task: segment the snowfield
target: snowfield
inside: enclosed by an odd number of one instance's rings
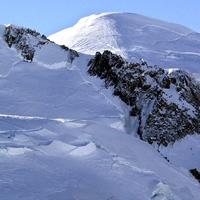
[[[87,74],[87,65],[92,56],[79,53],[79,57],[75,58],[73,62],[69,62],[69,54],[57,45],[49,42],[36,50],[34,59],[31,63],[23,61],[19,51],[13,47],[9,48],[3,38],[4,26],[0,26],[0,33],[0,199],[5,200],[141,200],[199,200],[200,189],[199,184],[188,171],[188,169],[199,167],[199,136],[189,136],[172,147],[160,149],[160,153],[152,146],[140,140],[134,133],[134,125],[127,113],[128,108],[117,98],[112,96],[112,91],[105,89],[102,81]],[[110,31],[114,30],[107,19],[107,15],[102,14],[98,20],[96,15],[89,18],[82,19],[76,27],[68,30],[64,35],[69,31],[69,40],[75,44],[68,45],[85,53],[91,53],[104,48],[104,43],[110,44],[111,50],[115,49],[117,53],[127,54],[123,47],[119,49],[114,37],[121,38],[117,33],[109,40]],[[138,33],[145,29],[153,32],[162,29],[172,39],[187,35],[193,38],[189,29],[176,25],[167,23],[163,29],[161,21],[156,21],[156,26],[151,26],[151,20],[135,15],[135,25]],[[94,46],[87,41],[83,41],[74,33],[78,34],[79,27],[87,26],[88,22],[97,34],[100,30],[94,26],[98,23],[105,35],[100,35],[102,43]],[[115,26],[115,19],[119,20],[118,26],[132,16],[111,14],[112,22]],[[146,23],[144,27],[140,26],[141,21]],[[97,40],[95,35],[90,40]],[[91,52],[83,52],[89,48]],[[169,162],[163,157],[167,155]],[[89,31],[88,27],[82,31]],[[132,51],[137,53],[138,49]],[[77,40],[72,39],[73,35]],[[84,33],[89,37],[89,33]],[[199,68],[197,66],[193,72]],[[128,36],[127,41],[131,40]],[[159,61],[158,57],[154,58]],[[145,37],[142,33],[141,37]]]

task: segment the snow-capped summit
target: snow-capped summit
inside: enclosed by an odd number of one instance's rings
[[[59,44],[64,44],[81,52],[81,51],[90,54],[95,54],[96,51],[110,50],[121,55],[127,56],[127,51],[130,51],[134,46],[138,46],[141,41],[144,45],[146,41],[149,44],[157,42],[161,37],[166,39],[173,38],[178,35],[183,35],[187,34],[192,31],[184,27],[173,24],[167,23],[140,15],[136,14],[126,13],[104,13],[97,15],[93,15],[80,19],[77,24],[70,28],[65,29],[61,31],[50,36],[49,38]],[[161,35],[159,31],[170,32],[170,35],[165,34],[165,36]],[[153,35],[147,35],[151,32],[160,36],[158,37],[153,37]]]
[[[142,58],[152,65],[160,65],[168,68],[177,67],[189,70],[195,73],[199,73],[200,53],[200,35],[192,30],[181,25],[162,21],[137,14],[129,13],[104,13],[97,15],[92,15],[81,19],[72,27],[63,30],[50,36],[49,39],[59,44],[64,44],[69,47],[78,51],[90,54],[94,54],[98,51],[102,52],[105,50],[109,50],[124,57],[130,61],[137,61]]]

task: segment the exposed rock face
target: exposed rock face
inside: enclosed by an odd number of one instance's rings
[[[32,61],[34,56],[35,50],[34,46],[35,47],[39,47],[42,45],[46,44],[48,41],[48,40],[43,34],[42,36],[37,32],[30,29],[19,28],[11,25],[5,28],[5,35],[4,33],[5,40],[10,48],[13,46],[18,50],[22,51],[21,52],[21,56],[27,61]],[[33,38],[38,38],[37,40],[33,40]]]
[[[200,184],[200,173],[196,168],[194,169],[189,170],[190,172],[199,182]]]
[[[5,27],[5,31],[4,36],[6,42],[10,48],[13,47],[14,47],[19,51],[21,52],[21,55],[25,61],[29,61],[29,62],[33,61],[34,55],[37,48],[41,48],[42,46],[51,42],[52,43],[45,35],[41,35],[41,34],[33,30],[26,28],[22,28],[11,25]],[[70,51],[69,61],[72,62],[76,56],[77,57],[78,57],[78,53],[75,51],[63,46],[60,47],[67,51]]]
[[[130,112],[130,116],[135,116],[139,121],[137,134],[141,137],[140,138],[151,143],[155,142],[159,145],[164,145],[166,146],[171,143],[186,136],[186,135],[200,132],[200,86],[188,73],[178,70],[170,73],[161,68],[154,66],[148,66],[146,62],[141,63],[127,63],[123,58],[108,51],[106,51],[102,54],[97,52],[95,57],[89,63],[89,74],[104,79],[106,87],[113,87],[113,95],[117,96],[131,108]]]

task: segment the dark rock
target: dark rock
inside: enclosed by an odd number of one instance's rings
[[[200,85],[187,73],[180,70],[169,73],[163,69],[156,66],[150,66],[146,63],[142,65],[138,63],[128,63],[120,56],[115,55],[108,51],[106,51],[102,54],[97,52],[94,58],[89,62],[88,67],[89,65],[88,73],[93,76],[96,76],[103,79],[107,88],[112,86],[113,90],[113,95],[118,96],[126,105],[131,107],[130,116],[137,117],[139,122],[138,127],[138,134],[140,138],[150,143],[156,142],[157,144],[166,146],[170,143],[173,143],[189,134],[198,133],[200,132]]]
[[[200,173],[196,168],[194,169],[189,170],[190,172],[199,182],[200,184]]]
[[[53,43],[44,35],[39,35],[41,34],[33,30],[25,28],[21,28],[10,25],[5,28],[4,38],[6,42],[10,48],[13,47],[17,49],[17,50],[21,52],[21,55],[25,61],[33,62],[35,52],[37,48],[41,48],[44,45],[49,43]],[[74,50],[72,50],[67,47],[63,45],[59,46],[64,50],[68,52],[66,55],[68,56],[68,61],[72,63],[75,58],[79,56],[77,52]]]
[[[10,48],[13,46],[18,50],[21,51],[21,55],[25,61],[29,61],[31,62],[33,60],[35,51],[35,47],[39,47],[45,44],[50,41],[44,36],[42,36],[37,32],[35,31],[30,29],[20,28],[10,25],[5,28],[4,38]],[[38,37],[38,41],[35,45],[31,44],[30,37],[34,37],[34,38]]]

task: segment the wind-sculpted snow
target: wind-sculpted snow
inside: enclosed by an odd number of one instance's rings
[[[140,138],[151,143],[155,142],[159,145],[161,144],[166,146],[171,142],[173,143],[189,134],[200,133],[200,113],[199,109],[200,105],[200,85],[186,72],[178,70],[170,73],[161,68],[149,66],[146,62],[140,63],[128,63],[120,57],[106,50],[103,54],[97,52],[94,59],[89,62],[89,74],[104,79],[106,88],[113,87],[113,95],[118,96],[126,105],[130,107],[130,114],[138,123],[138,128],[137,132]]]
[[[1,190],[0,199],[20,199],[24,200],[31,199],[45,200],[54,199],[77,199],[81,200],[88,199],[106,200],[110,198],[115,199],[128,200],[133,198],[137,200],[166,198],[177,200],[181,199],[186,200],[189,198],[198,200],[199,187],[192,179],[188,173],[175,168],[166,161],[150,146],[122,132],[115,129],[109,128],[109,124],[115,123],[121,118],[96,118],[85,120],[81,120],[65,119],[61,120],[32,118],[27,116],[7,116],[3,115],[3,121],[7,126],[8,130],[11,126],[15,132],[12,136],[8,137],[3,133],[0,134],[0,142],[1,146],[0,155],[0,171],[1,177],[0,186]],[[79,127],[75,124],[83,124]]]

